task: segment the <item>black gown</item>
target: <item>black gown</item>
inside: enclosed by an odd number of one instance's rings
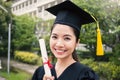
[[[55,80],[99,80],[99,79],[97,75],[93,70],[86,66],[81,64],[82,63],[76,62],[72,64],[65,69],[61,75],[57,78],[56,76],[56,72],[54,66],[51,70],[52,75],[55,77]],[[43,77],[45,72],[44,71],[44,67],[42,66],[38,68],[37,68],[34,74],[33,75],[32,80],[43,80]]]

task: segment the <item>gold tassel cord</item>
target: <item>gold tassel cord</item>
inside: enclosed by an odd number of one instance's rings
[[[104,54],[104,52],[102,42],[101,35],[99,27],[99,24],[97,20],[91,15],[94,19],[97,24],[97,41],[96,54],[98,56],[103,56]]]
[[[99,56],[103,56],[104,54],[104,50],[103,49],[102,42],[101,35],[98,23],[97,21],[97,26],[98,24],[97,29],[97,44],[96,55]]]

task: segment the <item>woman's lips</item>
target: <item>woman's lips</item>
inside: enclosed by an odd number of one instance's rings
[[[64,54],[66,50],[55,49],[56,53],[59,54]]]

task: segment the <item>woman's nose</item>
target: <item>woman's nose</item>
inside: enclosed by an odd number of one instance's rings
[[[65,46],[64,45],[62,40],[58,40],[56,43],[56,46],[61,47]]]

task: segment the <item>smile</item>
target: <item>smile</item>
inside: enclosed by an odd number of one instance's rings
[[[61,50],[55,49],[55,50],[58,54],[62,54],[68,50]]]

